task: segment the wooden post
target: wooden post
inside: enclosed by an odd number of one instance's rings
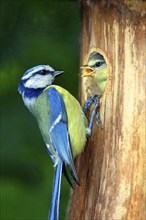
[[[131,0],[106,0],[81,0],[81,20],[82,24],[81,39],[81,65],[86,63],[90,53],[95,50],[104,55],[108,65],[108,80],[106,89],[100,110],[102,125],[100,129],[94,123],[93,134],[88,140],[84,153],[77,158],[76,163],[77,172],[79,176],[81,186],[75,188],[72,194],[71,205],[68,216],[70,220],[118,220],[122,219],[129,220],[142,220],[146,219],[145,213],[144,188],[144,159],[146,158],[145,149],[145,112],[146,108],[145,103],[145,95],[146,82],[144,77],[146,69],[146,53],[145,24],[146,20],[145,7],[145,1]],[[82,105],[86,101],[87,97],[95,92],[92,80],[87,77],[82,80],[80,84],[81,85],[80,92]]]

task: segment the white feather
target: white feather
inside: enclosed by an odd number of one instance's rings
[[[35,89],[40,88],[44,88],[48,85],[52,84],[52,82],[54,78],[51,74],[44,75],[40,75],[38,74],[34,76],[27,80],[24,85],[26,88],[33,88]]]
[[[41,65],[39,66],[33,70],[31,71],[26,75],[22,77],[22,81],[23,80],[30,78],[33,74],[33,73],[43,70],[50,71],[54,71],[54,69],[48,65]]]
[[[50,129],[50,133],[54,127],[59,123],[62,117],[62,113],[60,113],[58,117],[56,119],[52,125]]]
[[[27,108],[30,110],[36,100],[36,98],[28,98],[23,96],[25,95],[22,95],[23,100]]]

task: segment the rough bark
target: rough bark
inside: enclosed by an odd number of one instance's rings
[[[79,176],[81,186],[75,188],[72,194],[71,205],[68,216],[70,220],[86,220],[105,219],[118,220],[122,219],[131,220],[142,220],[146,219],[145,213],[144,188],[144,161],[146,157],[145,150],[145,91],[146,83],[144,78],[146,67],[146,55],[145,24],[146,20],[145,9],[146,2],[135,0],[131,1],[125,0],[121,1],[115,0],[93,0],[81,0],[81,22],[82,27],[81,34],[81,64],[85,64],[90,52],[96,50],[104,55],[109,67],[107,87],[101,105],[100,111],[102,123],[102,128],[98,129],[94,123],[92,138],[89,138],[84,153],[77,158],[76,163],[77,172]],[[81,80],[80,87],[80,93],[82,105],[86,101],[87,97],[96,92],[95,86],[92,80],[86,79]]]

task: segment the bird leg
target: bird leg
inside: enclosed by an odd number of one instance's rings
[[[84,105],[83,107],[83,111],[86,116],[87,112],[94,101],[94,99],[96,96],[97,95],[92,95],[92,97],[91,95],[89,99],[88,97],[88,99]]]
[[[92,95],[87,101],[84,105],[83,107],[83,111],[85,115],[86,115],[91,105],[94,103],[94,105],[91,115],[88,128],[87,129],[87,135],[90,136],[92,132],[93,123],[94,119],[95,116],[96,118],[96,123],[98,128],[99,128],[101,124],[100,119],[99,113],[98,111],[99,103],[101,96],[99,95]]]

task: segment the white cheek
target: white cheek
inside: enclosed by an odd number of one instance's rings
[[[53,78],[51,75],[43,75],[45,76],[39,75],[35,75],[35,76],[30,78],[30,79],[26,81],[25,86],[25,87],[29,88],[33,88],[35,89],[40,88],[44,88],[48,85],[52,84]]]

